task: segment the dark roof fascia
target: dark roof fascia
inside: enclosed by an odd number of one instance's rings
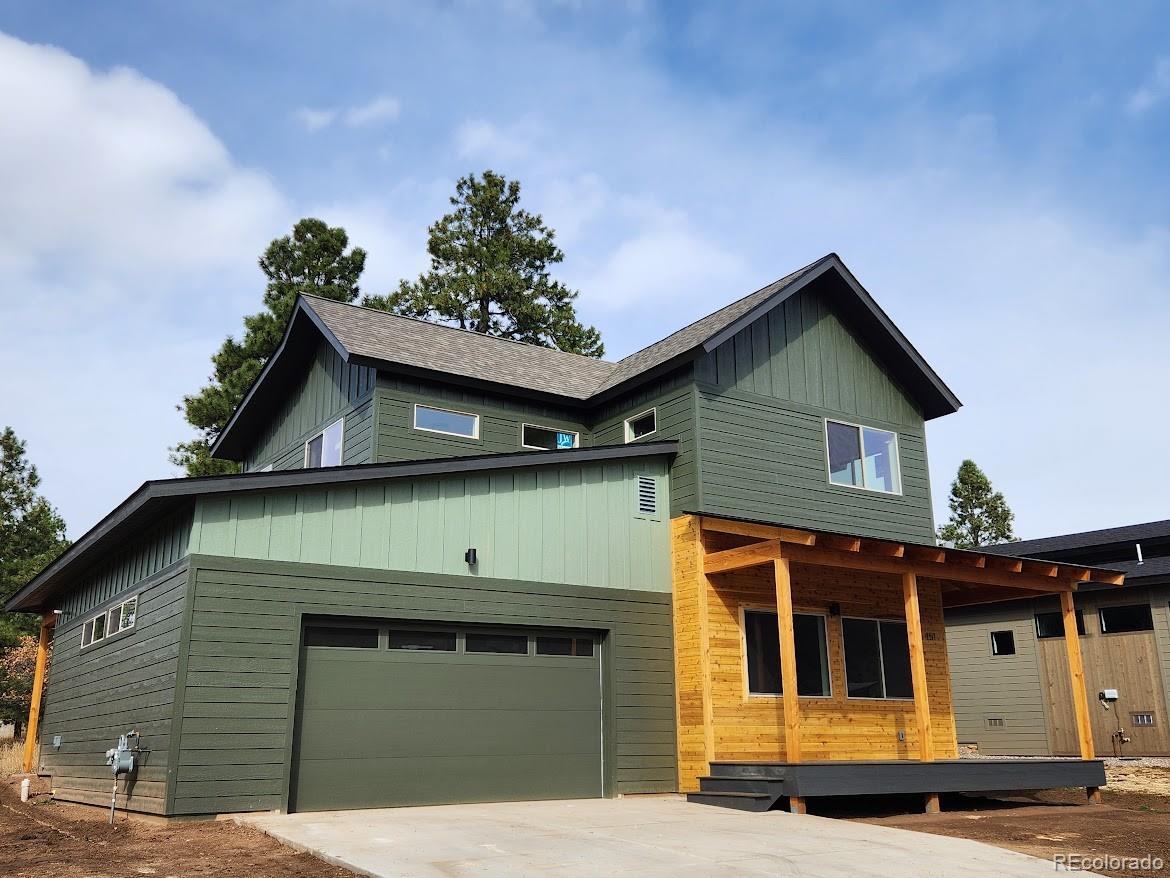
[[[36,609],[37,605],[29,601],[44,598],[52,583],[70,568],[85,561],[117,530],[149,506],[160,503],[173,506],[198,496],[325,485],[351,484],[371,481],[529,468],[542,468],[602,461],[612,461],[676,455],[679,443],[672,440],[554,451],[529,451],[505,454],[492,454],[384,464],[363,464],[350,466],[147,481],[48,566],[4,605],[8,611]]]
[[[295,332],[300,332],[300,320],[302,315],[310,321],[346,362],[350,361],[350,353],[340,342],[308,304],[299,294],[293,311],[280,343],[250,386],[229,420],[210,448],[210,455],[214,458],[242,460],[243,449],[234,448],[235,443],[233,434],[240,424],[254,399],[267,384],[271,373],[279,366]]]

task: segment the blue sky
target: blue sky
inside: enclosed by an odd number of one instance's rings
[[[258,305],[263,282],[254,261],[268,241],[309,213],[343,225],[371,253],[363,288],[379,293],[424,267],[425,226],[443,212],[457,176],[490,167],[523,181],[525,202],[556,228],[567,258],[558,276],[581,290],[580,312],[602,329],[610,356],[620,356],[830,251],[837,251],[967,405],[928,427],[937,519],[944,519],[946,489],[961,458],[977,460],[1013,504],[1021,537],[1168,517],[1170,417],[1162,385],[1170,370],[1170,18],[1162,4],[863,4],[503,3],[63,4],[10,1],[0,10],[0,419],[27,439],[47,492],[77,536],[145,479],[174,475],[165,450],[187,433],[174,404],[204,381],[211,352]]]

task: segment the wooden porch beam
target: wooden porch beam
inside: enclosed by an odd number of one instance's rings
[[[822,547],[835,550],[849,552],[859,552],[862,545],[862,540],[858,538],[835,535],[821,535],[820,539],[818,543]]]
[[[1073,597],[1071,592],[1062,592],[1060,596],[1065,638],[1066,649],[1078,734],[1080,750],[1082,759],[1094,759],[1094,748],[1087,692]]]
[[[996,569],[1016,573],[1022,572],[1023,568],[1023,561],[1017,558],[990,555],[986,556],[987,566],[992,569]]]
[[[942,549],[923,546],[911,545],[906,545],[904,554],[907,558],[919,561],[931,563],[942,563],[946,561],[946,552]]]
[[[41,624],[35,665],[28,720],[26,727],[22,766],[23,772],[27,774],[32,772],[39,731],[39,723],[50,641],[50,635],[56,620],[56,614],[49,612],[43,615]]]
[[[904,557],[906,547],[902,544],[876,541],[872,540],[862,540],[861,551],[865,554],[899,558]]]
[[[909,647],[915,710],[919,740],[919,759],[925,762],[934,761],[934,749],[921,617],[916,574],[907,571],[902,578],[905,615]]]
[[[779,557],[774,560],[775,584],[781,670],[782,696],[785,730],[785,746],[786,762],[801,762],[800,714],[794,630],[791,578],[789,562],[786,558]]]
[[[780,539],[771,539],[748,545],[705,554],[703,560],[705,573],[709,574],[734,570],[766,564],[780,558]]]
[[[817,534],[799,529],[728,520],[704,516],[699,519],[702,530],[745,536],[757,537],[761,539],[779,539],[783,541],[804,545],[815,545]]]
[[[1074,583],[1054,578],[1034,576],[1026,573],[1015,574],[996,570],[927,562],[916,562],[910,559],[881,558],[852,553],[836,552],[824,549],[785,545],[784,556],[794,562],[901,575],[910,571],[916,575],[947,581],[970,583],[979,585],[1026,589],[1050,594],[1075,589]]]
[[[1024,571],[1033,575],[1056,578],[1059,572],[1057,565],[1034,561],[1024,560],[1023,565]]]

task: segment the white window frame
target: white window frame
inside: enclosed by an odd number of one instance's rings
[[[745,699],[767,699],[775,701],[784,698],[784,693],[755,693],[750,690],[748,671],[746,612],[750,611],[778,615],[776,606],[749,604],[740,604],[739,609],[739,622],[741,649],[742,686]],[[820,610],[807,610],[793,607],[793,615],[820,616],[823,621],[825,636],[825,660],[828,673],[828,695],[805,695],[797,694],[798,699],[821,700],[831,700],[834,696],[834,691],[828,614]]]
[[[823,430],[827,481],[830,486],[849,490],[858,490],[891,496],[903,496],[903,484],[899,432],[881,427],[855,423],[835,418],[824,418]],[[868,429],[891,434],[894,438],[893,446],[897,468],[897,490],[891,491],[866,485],[858,485],[844,484],[833,481],[829,448],[829,438],[828,429],[830,423],[857,429],[862,462],[861,472],[864,482],[865,476],[865,459],[864,430]]]
[[[479,413],[446,408],[423,403],[414,403],[412,425],[415,430],[443,435],[452,436],[458,438],[476,441],[480,440],[481,417]],[[474,418],[474,426],[473,435],[419,426],[417,415],[420,408],[428,409],[434,411],[468,416]]]
[[[345,421],[344,416],[331,422],[304,442],[303,468],[309,468],[309,445],[318,438],[322,438],[322,456],[324,460],[324,450],[323,437],[326,432],[334,426],[340,424],[341,435],[339,444],[341,451],[341,455],[337,464],[322,464],[316,468],[329,468],[342,465],[344,461]],[[272,467],[270,463],[266,471],[270,471]]]
[[[879,657],[881,668],[881,678],[883,693],[885,689],[885,668],[884,645],[881,636],[880,623],[885,622],[901,623],[908,628],[907,620],[903,618],[885,617],[840,616],[842,624],[840,630],[842,668],[844,672],[844,692],[847,700],[855,700],[877,702],[914,702],[913,685],[913,679],[911,679],[912,694],[906,697],[884,695],[879,697],[867,696],[853,696],[849,694],[847,656],[843,622],[847,619],[859,621],[868,621],[878,623],[878,635]],[[913,676],[913,667],[911,671]]]
[[[631,416],[624,420],[623,430],[624,440],[627,444],[635,441],[639,441],[658,432],[657,426],[657,407],[655,406]],[[653,413],[654,419],[654,429],[640,436],[636,437],[632,436],[631,422],[639,419]]]
[[[99,613],[95,613],[86,618],[82,626],[82,649],[87,649],[105,641],[110,638],[132,630],[136,627],[140,606],[141,593],[136,593],[127,597]],[[120,623],[117,631],[111,632],[109,626],[109,617],[117,611],[120,620],[123,608],[132,601],[135,602],[134,618],[130,624],[123,627]],[[92,628],[98,618],[103,619],[103,633],[101,638],[92,639]],[[91,630],[91,639],[86,643],[86,628]]]
[[[547,449],[542,446],[537,446],[529,445],[524,443],[524,434],[525,428],[532,428],[551,431],[549,432],[571,434],[574,438],[572,448],[579,448],[580,435],[579,431],[570,430],[546,425],[531,423],[522,423],[520,427],[520,444],[522,448],[536,450],[564,450],[562,449]]]

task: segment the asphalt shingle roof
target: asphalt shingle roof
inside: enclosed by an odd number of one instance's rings
[[[1135,542],[1170,536],[1170,520],[1157,521],[1016,542],[984,547],[983,551],[1016,556],[1026,556],[1037,553],[1048,553],[1103,546],[1116,543]]]

